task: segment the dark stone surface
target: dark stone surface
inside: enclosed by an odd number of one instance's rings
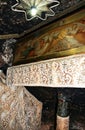
[[[34,87],[32,88],[26,87],[28,90],[29,91],[41,101],[43,102],[43,106],[42,119],[42,125],[41,130],[43,130],[43,128],[49,130],[55,130],[56,122],[55,123],[57,110],[58,100],[58,92],[63,94],[66,98],[66,99],[69,104],[69,108],[70,124],[70,130],[85,130],[85,89],[67,89],[63,88],[59,89],[51,88],[41,88],[43,87],[37,88],[38,87],[34,88]]]
[[[42,26],[47,24],[64,15],[69,13],[70,12],[79,8],[82,6],[83,6],[84,0],[80,1],[82,0],[71,0],[73,1],[67,0],[58,0],[60,1],[60,5],[57,7],[53,8],[54,11],[56,15],[53,17],[48,17],[46,21],[43,21],[38,18],[34,18],[34,19],[30,21],[26,21],[25,16],[25,14],[23,13],[12,11],[11,6],[12,6],[17,3],[16,0],[5,0],[3,1],[1,0],[0,11],[0,35],[7,34],[20,34],[24,32],[27,33],[35,30],[36,29],[37,29]],[[3,3],[5,2],[6,4]]]

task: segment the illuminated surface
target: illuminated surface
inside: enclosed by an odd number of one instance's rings
[[[16,66],[11,67],[8,69],[7,76],[7,84],[10,86],[38,86],[55,87],[84,87],[85,89],[85,54],[81,54],[79,55],[75,55],[62,58],[56,58],[39,62],[38,62],[27,64]]]
[[[34,6],[30,11],[30,13],[32,16],[36,16],[37,12],[37,10]]]
[[[26,20],[30,21],[31,20],[36,17],[40,18],[42,20],[46,20],[47,18],[47,16],[54,16],[55,14],[53,10],[51,9],[59,5],[61,3],[59,1],[55,0],[19,0],[21,1],[17,0],[16,1],[18,2],[16,4],[12,6],[12,10],[18,12],[24,12],[25,14]],[[47,6],[49,5],[51,4],[55,4],[49,7]],[[44,11],[44,16],[42,16],[42,14]],[[35,12],[35,8],[37,9]],[[34,8],[32,8],[32,7],[36,7]]]

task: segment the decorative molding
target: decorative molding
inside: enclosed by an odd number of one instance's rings
[[[62,58],[56,58],[39,62],[32,63],[21,65],[15,66],[8,68],[7,73],[7,85],[12,86],[37,86],[54,87],[72,87],[81,88],[85,88],[85,54],[81,54],[79,55],[75,55]]]

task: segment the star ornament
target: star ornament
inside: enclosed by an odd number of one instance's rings
[[[55,14],[55,12],[51,9],[59,5],[61,3],[57,0],[16,0],[17,3],[11,7],[12,10],[17,12],[21,12],[25,13],[25,17],[27,21],[29,21],[36,17],[42,20],[46,20],[48,16],[54,16]]]

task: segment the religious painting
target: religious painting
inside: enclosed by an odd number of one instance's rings
[[[85,18],[85,10],[82,10],[78,12],[60,20],[55,22],[56,23],[52,23],[46,27],[37,31],[36,31],[32,34],[25,38],[21,40],[21,42],[16,45],[16,49],[13,63],[14,65],[17,64],[26,63],[35,61],[44,60],[57,57],[61,57],[75,54],[84,53],[85,53]]]

